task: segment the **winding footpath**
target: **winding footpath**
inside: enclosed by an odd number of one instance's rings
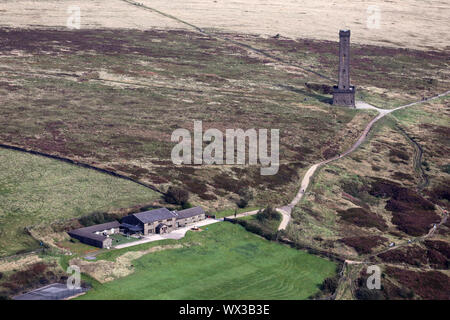
[[[430,101],[450,94],[450,90],[435,96],[411,103],[392,109],[381,109],[366,103],[358,101],[356,104],[356,109],[369,109],[378,111],[379,113],[375,118],[370,121],[358,139],[348,150],[341,154],[332,158],[320,162],[312,165],[307,171],[302,179],[300,189],[292,201],[287,205],[276,209],[282,214],[282,220],[279,226],[278,230],[285,230],[290,221],[293,208],[300,202],[310,184],[311,180],[317,169],[326,164],[344,157],[352,152],[359,147],[362,143],[366,141],[368,134],[375,123],[387,115],[395,111]]]

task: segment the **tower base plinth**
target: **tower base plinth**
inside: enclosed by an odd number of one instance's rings
[[[355,87],[351,85],[349,89],[340,89],[336,86],[334,86],[333,89],[333,105],[355,107]]]

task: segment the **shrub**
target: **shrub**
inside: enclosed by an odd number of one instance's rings
[[[252,191],[248,188],[244,188],[239,191],[240,198],[238,202],[237,203],[238,207],[243,208],[247,207],[249,202],[253,200],[254,196]]]
[[[187,202],[185,203],[184,203],[180,206],[182,206],[182,209],[188,209],[193,207],[193,205],[191,203]]]
[[[227,219],[224,221],[228,221],[242,226],[248,231],[254,233],[263,237],[267,239],[268,240],[276,240],[278,237],[278,233],[273,231],[270,227],[264,224],[258,222],[236,219]]]
[[[115,219],[107,213],[101,212],[93,212],[92,214],[82,217],[78,219],[79,223],[85,227],[91,226],[93,225],[100,224],[113,221]]]
[[[271,207],[270,206],[262,210],[261,210],[256,214],[255,218],[261,222],[264,222],[268,220],[280,220],[281,218],[281,214]]]
[[[326,278],[321,285],[320,289],[326,293],[330,293],[331,294],[335,292],[338,286],[338,281],[337,277],[329,277],[331,278]]]
[[[189,199],[189,192],[181,188],[171,186],[168,190],[165,195],[165,202],[173,204],[182,205],[182,206],[187,204]]]

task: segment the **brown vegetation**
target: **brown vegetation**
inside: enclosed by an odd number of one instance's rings
[[[374,178],[369,193],[375,196],[384,198],[389,197],[385,208],[393,213],[392,223],[397,224],[398,229],[408,234],[415,236],[426,234],[429,230],[433,223],[436,223],[440,221],[440,217],[434,211],[435,207],[433,203],[423,197],[413,190],[403,187],[394,182],[378,178]]]
[[[357,208],[350,208],[346,210],[339,210],[338,213],[342,220],[357,226],[371,228],[376,228],[381,231],[384,231],[388,228],[383,218],[375,213],[372,212],[365,209],[356,207]]]
[[[450,278],[443,273],[438,271],[419,272],[387,266],[386,270],[386,274],[394,278],[405,287],[414,291],[414,293],[425,299],[433,299],[446,300],[450,299]]]
[[[388,240],[387,238],[379,236],[372,236],[362,237],[354,236],[356,237],[351,237],[341,238],[340,241],[349,246],[354,248],[359,254],[365,254],[370,253],[372,249],[382,244],[387,242]]]
[[[14,272],[3,281],[0,285],[1,290],[8,296],[12,296],[54,282],[58,282],[67,278],[55,263],[50,263],[39,262],[32,264],[21,270]]]
[[[387,251],[378,255],[384,262],[395,263],[405,263],[414,266],[421,266],[427,264],[427,260],[426,255],[427,251],[418,246],[411,246],[404,248],[399,248]]]

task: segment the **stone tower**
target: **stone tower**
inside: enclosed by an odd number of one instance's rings
[[[333,86],[333,105],[339,105],[344,106],[355,107],[355,87],[350,85],[350,30],[340,30],[339,35],[340,39],[339,46],[339,75],[338,86]]]

